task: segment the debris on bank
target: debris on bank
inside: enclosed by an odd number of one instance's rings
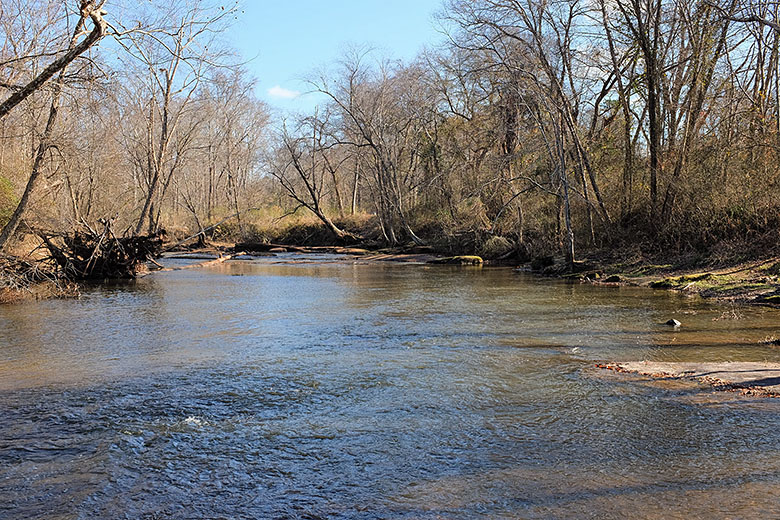
[[[42,299],[79,296],[78,282],[90,280],[131,279],[146,269],[146,262],[153,262],[162,249],[163,238],[162,234],[147,236],[117,236],[112,230],[110,220],[101,220],[99,232],[85,225],[83,230],[66,233],[36,230],[37,242],[23,257],[8,255],[0,255],[0,303],[14,303],[30,299]]]
[[[695,362],[660,362],[642,361],[601,364],[597,364],[596,368],[615,371],[621,373],[632,373],[650,377],[654,379],[679,380],[689,380],[702,382],[711,385],[715,390],[737,392],[746,395],[768,397],[780,397],[780,363],[756,362],[722,362],[718,363],[708,362],[701,363]]]
[[[103,229],[99,232],[91,229],[66,234],[39,232],[39,236],[50,253],[50,257],[59,268],[66,279],[75,280],[134,279],[148,261],[152,261],[161,253],[163,242],[163,234],[143,236],[118,236],[113,232],[110,221],[102,220]]]
[[[41,299],[78,296],[79,292],[76,284],[63,278],[56,267],[50,263],[31,260],[3,254],[0,258],[0,304],[15,303],[30,299]]]
[[[429,261],[426,263],[433,264],[456,265],[466,265],[479,266],[483,265],[483,260],[481,257],[473,255],[460,255],[462,256],[457,256],[438,258]]]

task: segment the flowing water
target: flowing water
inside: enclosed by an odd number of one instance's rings
[[[595,369],[600,360],[689,360],[780,361],[780,349],[760,344],[767,336],[780,335],[780,311],[716,306],[675,293],[635,288],[605,288],[540,279],[510,270],[392,265],[355,265],[326,258],[299,264],[278,264],[279,258],[222,264],[218,267],[157,273],[130,284],[96,287],[77,301],[52,301],[0,307],[0,519],[401,518],[780,518],[780,399],[750,398],[691,383],[656,382]],[[684,324],[678,331],[659,325],[673,316]]]

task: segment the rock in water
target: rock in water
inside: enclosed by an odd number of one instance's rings
[[[671,319],[665,323],[667,325],[672,327],[677,328],[681,326],[681,322],[675,319]]]

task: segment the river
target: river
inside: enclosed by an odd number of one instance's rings
[[[156,273],[131,283],[91,287],[77,300],[34,302],[0,308],[0,519],[398,518],[411,519],[530,518],[780,518],[780,401],[713,391],[695,383],[657,382],[595,369],[597,361],[632,360],[780,361],[780,350],[760,343],[780,331],[780,311],[763,308],[733,308],[670,292],[628,287],[608,288],[538,278],[508,269],[352,263],[326,256],[295,263],[277,263],[299,257],[285,256],[227,263],[214,267]],[[672,317],[684,323],[677,331],[661,324]]]

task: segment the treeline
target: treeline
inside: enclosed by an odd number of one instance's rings
[[[780,243],[780,30],[777,1],[591,0],[450,0],[442,7],[439,21],[448,34],[447,43],[425,52],[410,63],[379,59],[369,50],[352,50],[327,72],[309,82],[320,101],[316,110],[269,125],[268,110],[254,98],[252,81],[214,41],[234,13],[185,2],[157,6],[138,24],[112,24],[99,48],[75,59],[62,78],[62,93],[50,83],[1,120],[0,197],[18,198],[44,141],[43,177],[32,214],[37,221],[68,225],[112,216],[137,234],[183,223],[196,231],[249,208],[283,204],[279,211],[310,210],[340,241],[357,238],[341,224],[348,215],[372,214],[381,240],[389,244],[434,242],[467,235],[473,248],[498,236],[517,249],[561,251],[573,262],[576,250],[635,245],[647,252],[701,251],[728,245],[750,255]],[[3,31],[8,35],[0,57],[2,85],[7,95],[67,48],[67,25],[58,3],[26,2],[19,0],[16,18],[3,2]],[[61,97],[57,132],[45,133],[52,97]],[[42,32],[38,20],[51,20]]]
[[[410,63],[372,62],[369,54],[354,53],[343,60],[340,71],[311,82],[327,101],[317,112],[288,124],[277,145],[275,168],[270,169],[299,203],[319,214],[326,208],[353,206],[356,199],[377,216],[387,242],[417,240],[426,226],[428,238],[453,229],[511,236],[517,243],[556,244],[573,259],[575,248],[630,243],[641,244],[648,249],[681,251],[745,237],[765,245],[777,244],[780,203],[778,148],[780,141],[777,2],[627,1],[456,0],[445,4],[441,20],[449,32],[449,44]]]
[[[99,219],[113,220],[115,231],[127,234],[152,234],[168,226],[181,226],[196,230],[228,212],[240,213],[263,198],[258,182],[261,155],[266,139],[269,110],[255,95],[255,82],[224,43],[226,34],[240,13],[238,6],[190,0],[113,4],[114,12],[105,12],[103,2],[71,2],[3,0],[0,29],[5,42],[0,51],[0,93],[10,98],[28,88],[46,69],[74,52],[102,22],[104,33],[0,119],[0,222],[8,233],[19,225],[50,230],[65,230],[95,226]],[[7,232],[0,237],[0,249],[9,237]]]

